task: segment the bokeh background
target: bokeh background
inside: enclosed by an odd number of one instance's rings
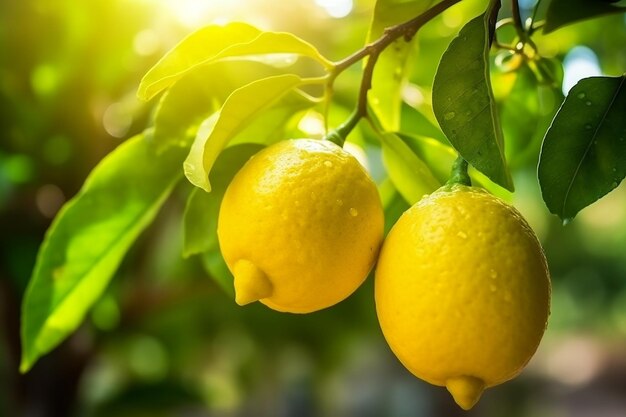
[[[121,141],[148,126],[153,103],[138,103],[134,94],[141,76],[162,54],[193,29],[206,24],[242,20],[267,29],[293,32],[318,46],[330,59],[340,59],[363,45],[373,6],[372,0],[299,0],[279,2],[271,0],[4,0],[0,2],[0,416],[282,416],[286,417],[331,416],[555,416],[625,417],[626,413],[626,187],[622,185],[565,226],[547,211],[540,198],[533,159],[519,163],[514,173],[518,191],[510,199],[527,217],[544,244],[553,278],[553,305],[548,329],[536,356],[518,379],[487,391],[478,405],[468,413],[459,410],[445,390],[417,380],[399,364],[385,343],[375,317],[372,277],[351,298],[333,308],[304,316],[277,313],[257,304],[242,309],[207,275],[199,259],[181,259],[181,214],[184,207],[183,192],[171,199],[154,224],[135,245],[103,297],[78,331],[25,375],[18,375],[20,305],[43,234],[61,205],[75,194],[92,167]],[[626,68],[626,19],[615,15],[571,26],[536,40],[542,53],[554,61],[564,84],[546,96],[554,102],[580,78],[592,75],[620,75]],[[437,63],[448,42],[468,19],[480,13],[484,2],[468,0],[430,23],[418,36],[418,55],[405,97],[407,104],[428,113],[430,87]],[[352,105],[358,82],[358,67],[341,78],[336,100]],[[508,75],[501,59],[494,67],[495,91],[506,97]],[[505,136],[515,138],[520,127],[538,124],[521,113],[505,126]],[[367,152],[375,179],[384,182],[379,153],[371,149]],[[535,1],[522,0],[522,12],[527,16]]]

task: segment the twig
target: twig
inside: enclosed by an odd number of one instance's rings
[[[408,42],[412,39],[421,27],[447,9],[462,0],[443,0],[420,15],[403,23],[387,28],[379,39],[370,43],[342,60],[335,63],[334,69],[329,79],[331,85],[337,76],[352,65],[368,56],[362,76],[357,106],[355,110],[347,121],[326,137],[342,147],[346,137],[362,117],[367,116],[367,94],[372,85],[372,79],[375,65],[380,54],[393,42],[402,37]]]

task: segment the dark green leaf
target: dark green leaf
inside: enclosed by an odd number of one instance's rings
[[[625,76],[619,77],[593,77],[582,80],[572,88],[553,121],[545,137],[542,148],[538,172],[543,198],[551,212],[564,219],[571,219],[582,209],[616,188],[626,175],[626,89]]]
[[[434,80],[433,89],[433,109],[440,126],[454,147],[468,162],[495,182],[512,191],[513,184],[505,159],[503,135],[496,110],[496,104],[493,96],[489,74],[490,29],[492,24],[493,9],[488,9],[486,13],[473,19],[462,28],[459,34],[451,43],[443,55]]]
[[[396,130],[400,129],[401,88],[406,76],[409,59],[413,47],[412,43],[406,42],[403,38],[394,42],[380,54],[375,66],[372,83],[372,87],[368,95],[370,104],[385,130]],[[426,11],[434,1],[430,0],[378,0],[376,3],[373,18],[368,36],[368,42],[374,41],[382,35],[385,28],[401,23]]]
[[[127,141],[102,160],[87,179],[79,194],[64,206],[50,228],[40,249],[35,267],[23,304],[22,331],[22,346],[23,350],[21,370],[26,372],[39,357],[51,350],[79,325],[87,311],[103,292],[126,252],[138,236],[152,221],[173,187],[182,176],[181,166],[184,155],[179,149],[157,155],[141,135]]]
[[[206,271],[217,284],[229,295],[234,299],[235,293],[233,284],[234,278],[223,258],[219,250],[209,250],[201,254],[201,258],[203,266]]]
[[[544,33],[549,33],[563,26],[580,21],[610,14],[626,12],[626,7],[621,7],[613,5],[606,1],[590,0],[551,0],[546,13],[546,23],[543,29]]]

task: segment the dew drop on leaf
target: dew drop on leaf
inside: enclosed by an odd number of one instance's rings
[[[336,203],[338,206],[343,206],[344,202],[343,204],[343,200],[339,199],[338,200],[337,198]]]
[[[445,114],[444,117],[445,120],[449,120],[453,119],[456,115],[455,112],[449,112]]]
[[[325,162],[324,160],[324,164],[326,167],[330,167],[329,168],[333,166],[333,163],[331,161],[327,160]]]
[[[588,102],[587,100],[585,104],[588,106],[591,106],[592,102],[588,100]]]
[[[355,208],[351,208],[350,207],[349,212],[352,217],[354,217],[358,216],[358,210]]]
[[[580,99],[584,99],[586,96],[587,95],[583,92],[582,92],[578,94],[577,93],[577,97]]]
[[[572,219],[573,218],[566,218],[562,220],[562,225],[565,226],[567,226],[570,222],[571,224]]]

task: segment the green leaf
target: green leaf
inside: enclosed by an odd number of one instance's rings
[[[244,143],[253,143],[265,145],[270,145],[276,142],[287,138],[286,133],[296,127],[294,121],[299,121],[305,110],[313,106],[316,103],[296,89],[288,92],[267,108],[259,113],[243,130],[230,140],[228,146]]]
[[[421,136],[424,136],[436,139],[444,144],[449,145],[449,141],[437,125],[436,125],[420,111],[406,104],[402,106],[402,114],[400,131]]]
[[[451,175],[451,169],[458,156],[457,152],[453,148],[433,139],[402,133],[396,133],[424,163],[428,166],[435,177],[442,184],[446,183]],[[489,180],[486,176],[470,166],[469,175],[474,186],[481,187],[487,190],[491,193],[505,200],[510,200],[511,193]]]
[[[382,146],[382,154],[383,162],[391,180],[396,188],[408,203],[412,204],[418,201],[426,194],[430,193],[438,188],[442,185],[435,177],[428,167],[411,149],[400,137],[393,133],[385,132],[380,135]]]
[[[412,152],[426,164],[440,184],[446,183],[450,177],[452,165],[458,156],[457,152],[453,148],[442,143],[434,139],[402,133],[396,133],[409,148]]]
[[[201,257],[202,265],[206,271],[219,286],[233,299],[235,295],[234,286],[233,287],[234,278],[223,258],[219,250],[210,250],[202,253]]]
[[[148,100],[180,79],[183,75],[199,66],[225,59],[250,59],[282,67],[291,62],[290,56],[305,56],[315,60],[328,70],[332,69],[334,64],[322,56],[313,45],[289,33],[263,32],[247,24],[235,22],[224,26],[209,26],[198,30],[184,39],[164,56],[143,78],[139,86],[138,95],[141,99]]]
[[[286,74],[255,81],[234,91],[225,102],[217,116],[205,124],[206,130],[200,128],[184,165],[185,174],[191,183],[207,191],[211,190],[208,176],[214,162],[219,154],[232,138],[247,127],[255,118],[287,93],[302,83],[301,77],[291,74]]]
[[[616,188],[626,175],[626,76],[619,77],[594,77],[583,79],[573,87],[554,119],[545,137],[541,153],[538,174],[543,198],[550,211],[565,220],[571,219],[582,209]]]
[[[234,295],[232,276],[220,252],[217,235],[217,221],[219,214],[219,210],[223,196],[233,177],[251,156],[261,150],[264,146],[257,144],[239,144],[224,150],[217,159],[210,175],[213,186],[212,192],[208,193],[198,188],[194,188],[188,200],[184,216],[184,244],[183,255],[187,257],[194,254],[202,253],[202,259],[203,265],[212,278],[230,295]]]
[[[277,69],[255,62],[242,62],[223,61],[197,68],[189,72],[169,88],[161,98],[155,112],[154,121],[154,128],[151,139],[160,152],[170,146],[189,146],[195,137],[201,123],[220,108],[229,95],[236,89],[253,81],[278,74]],[[219,80],[219,82],[207,82],[207,80]]]
[[[486,13],[473,19],[462,28],[459,34],[451,43],[443,55],[435,76],[433,87],[433,107],[435,115],[442,129],[454,147],[462,157],[493,181],[512,191],[513,184],[505,159],[503,134],[498,118],[489,75],[489,63],[490,31],[494,22],[489,16],[495,16],[496,9],[489,9]]]
[[[255,144],[239,144],[224,150],[218,157],[210,174],[212,192],[208,193],[201,189],[195,187],[188,199],[184,216],[184,239],[183,256],[186,257],[210,250],[218,250],[217,235],[217,220],[221,201],[228,185],[234,176],[250,157],[262,149],[263,145]]]
[[[498,98],[498,106],[506,141],[506,157],[512,169],[524,167],[536,167],[543,137],[564,97],[559,86],[543,83],[538,77],[538,73],[525,63],[513,73],[497,74],[494,82],[505,88]],[[533,62],[541,63],[544,59]]]
[[[153,220],[162,204],[182,175],[180,165],[185,154],[178,149],[157,155],[142,136],[137,136],[124,143],[102,160],[86,180],[82,189],[58,214],[47,233],[39,252],[34,271],[23,302],[22,317],[22,354],[21,372],[27,371],[39,357],[51,350],[77,328],[88,310],[103,292],[126,252],[138,236]]]
[[[411,207],[397,190],[390,179],[385,179],[378,187],[381,200],[383,204],[385,225],[384,226],[384,233],[386,236],[402,214]]]
[[[413,49],[413,43],[406,42],[403,38],[395,41],[381,53],[377,60],[372,79],[372,87],[368,94],[370,106],[376,114],[385,130],[396,130],[400,129],[401,95],[401,89],[406,77],[410,55]],[[377,0],[368,36],[366,42],[371,42],[382,36],[384,29],[395,25],[417,16],[427,10],[434,1],[430,0]]]
[[[551,32],[563,26],[580,21],[598,17],[610,14],[621,13],[626,12],[626,7],[622,7],[616,6],[607,1],[579,0],[551,0],[546,13],[545,24],[543,31],[545,33]]]
[[[258,37],[261,31],[253,26],[239,22],[234,22],[223,26],[213,25],[202,28],[190,34],[169,51],[146,73],[140,84],[137,95],[140,99],[148,100],[164,89],[170,86],[192,68],[201,64],[217,55],[224,50],[233,45],[240,43],[247,43]]]

